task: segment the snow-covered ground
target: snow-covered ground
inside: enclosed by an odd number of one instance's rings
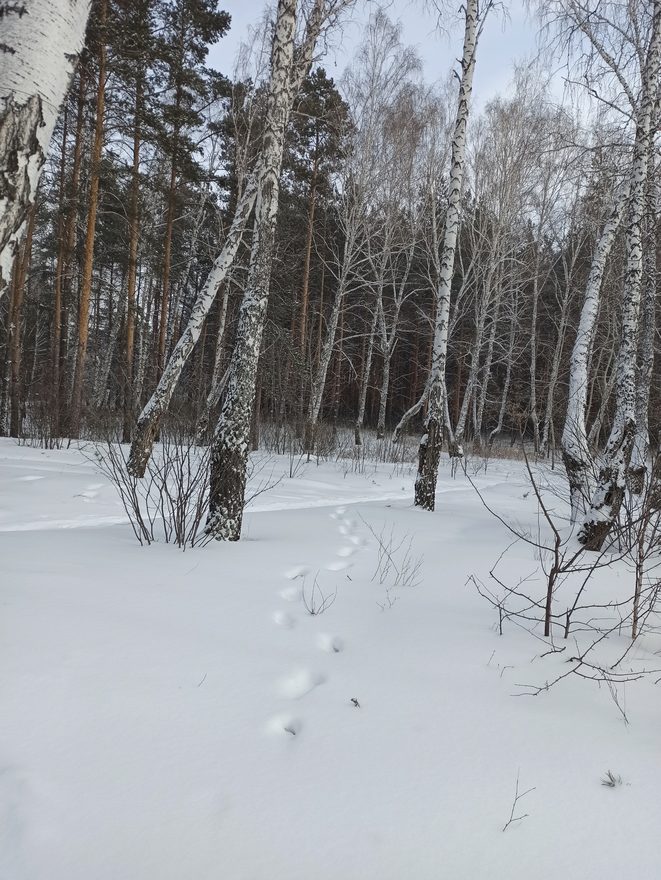
[[[465,582],[471,573],[484,578],[510,539],[505,529],[487,513],[466,478],[443,466],[435,515],[412,509],[412,477],[385,463],[355,474],[345,463],[301,464],[291,479],[289,458],[275,458],[267,467],[282,480],[247,513],[242,542],[181,551],[170,545],[138,546],[110,485],[77,450],[33,450],[3,439],[0,449],[0,880],[468,880],[661,878],[661,692],[652,677],[623,688],[628,727],[605,689],[572,677],[538,697],[519,696],[522,684],[543,684],[566,669],[564,655],[539,656],[549,647],[514,625],[497,635],[494,610]],[[486,500],[503,515],[536,528],[536,504],[519,463],[499,460],[475,478]],[[421,565],[414,585],[394,585],[393,572],[379,578],[379,535],[402,560],[411,539],[410,561]],[[534,566],[533,551],[515,546],[506,564],[527,574]],[[507,828],[517,777],[525,795],[513,815],[528,815]],[[600,784],[608,769],[623,779],[614,790]],[[651,657],[661,644],[647,640],[634,649]],[[325,598],[333,603],[320,615],[305,610]]]

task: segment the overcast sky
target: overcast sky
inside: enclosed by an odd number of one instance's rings
[[[525,10],[522,0],[506,0],[508,17],[499,12],[491,13],[486,25],[479,48],[474,87],[474,100],[479,107],[497,94],[504,94],[511,80],[513,63],[535,55],[537,24]],[[453,61],[461,51],[462,33],[455,16],[455,22],[449,33],[439,34],[435,27],[435,17],[424,9],[424,0],[387,0],[383,4],[391,18],[400,21],[403,27],[403,42],[416,47],[423,61],[425,80],[432,82],[445,77]],[[224,73],[231,73],[239,44],[245,39],[248,27],[258,21],[265,6],[273,6],[276,0],[224,0],[220,5],[232,15],[232,30],[211,50],[209,62]],[[358,0],[353,19],[345,26],[341,36],[336,37],[334,50],[322,62],[332,77],[339,78],[360,40],[362,28],[375,4],[367,0]]]

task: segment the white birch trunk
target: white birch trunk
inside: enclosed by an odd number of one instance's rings
[[[629,486],[635,493],[640,494],[643,490],[649,462],[649,403],[654,361],[654,346],[656,331],[657,265],[657,237],[656,233],[659,192],[656,167],[651,162],[648,175],[647,212],[646,222],[644,268],[644,293],[641,326],[642,330],[639,341],[638,375],[636,401],[636,429],[629,472]]]
[[[537,377],[537,334],[539,291],[540,260],[539,251],[541,241],[537,243],[538,252],[533,277],[532,307],[530,333],[529,395],[529,416],[533,431],[533,441],[535,454],[539,453],[540,444],[539,429],[539,419],[537,409],[536,381]]]
[[[342,275],[336,289],[326,330],[326,335],[322,347],[318,364],[313,377],[304,436],[304,447],[307,452],[313,451],[317,426],[321,410],[328,372],[334,350],[339,320],[346,292],[346,280]]]
[[[362,445],[362,431],[365,415],[367,395],[369,384],[369,379],[371,372],[375,333],[378,316],[377,308],[375,307],[372,323],[370,328],[368,345],[363,368],[359,396],[358,409],[354,432],[354,442],[356,446]]]
[[[488,435],[488,445],[491,446],[498,435],[502,432],[511,383],[512,369],[516,339],[516,332],[518,321],[518,298],[516,294],[512,305],[512,309],[508,347],[506,357],[506,372],[501,399],[497,423]]]
[[[551,369],[547,387],[545,410],[541,441],[541,454],[547,456],[549,452],[549,439],[554,437],[553,420],[553,408],[561,361],[565,340],[568,321],[572,275],[578,255],[579,250],[575,249],[570,268],[567,263],[567,259],[563,258],[564,272],[564,281],[562,297],[560,304],[560,317],[556,342],[553,355]],[[553,445],[553,453],[555,449]]]
[[[392,359],[397,344],[400,316],[405,297],[405,290],[412,264],[414,248],[411,244],[405,251],[405,262],[403,274],[398,285],[394,277],[392,281],[393,291],[393,306],[389,321],[387,323],[382,293],[380,299],[379,322],[383,363],[378,417],[377,424],[377,439],[384,439]]]
[[[475,307],[477,311],[474,342],[471,349],[469,373],[460,411],[455,429],[454,441],[459,447],[463,444],[470,403],[473,399],[476,388],[480,364],[480,356],[482,349],[488,309],[490,303],[493,278],[496,268],[496,264],[492,262],[488,269],[482,293],[479,297]]]
[[[347,210],[343,219],[345,238],[342,256],[338,257],[339,269],[337,276],[337,283],[326,327],[326,334],[319,355],[317,366],[313,373],[304,430],[304,450],[310,452],[314,449],[315,437],[322,406],[328,372],[335,346],[338,324],[351,278],[356,275],[359,247],[359,243],[364,237],[362,194],[356,189],[349,198],[346,194],[344,206]]]
[[[616,196],[615,204],[603,228],[594,252],[576,337],[571,355],[567,410],[561,442],[563,459],[569,481],[572,521],[583,515],[592,490],[591,479],[594,467],[586,430],[586,410],[589,380],[589,369],[599,308],[601,287],[606,264],[625,210],[628,196],[628,186]]]
[[[499,324],[500,313],[502,302],[502,282],[498,282],[493,314],[490,328],[485,361],[482,373],[482,380],[480,384],[480,391],[474,421],[474,429],[476,440],[481,444],[483,418],[485,409],[493,362],[495,347],[496,335]]]
[[[310,67],[315,44],[327,11],[325,0],[317,0],[308,22],[303,47],[295,62],[296,0],[279,0],[273,40],[270,81],[261,153],[262,166],[258,185],[248,280],[240,310],[235,343],[220,417],[214,436],[211,455],[209,509],[206,527],[207,534],[218,540],[238,540],[241,534],[252,414],[254,409],[257,370],[268,301],[278,208],[279,182],[286,128],[295,95]]]
[[[436,318],[429,383],[428,410],[424,433],[419,445],[418,471],[415,484],[415,505],[430,511],[434,510],[436,485],[442,441],[442,426],[444,418],[444,394],[451,287],[460,219],[462,185],[464,173],[466,146],[466,134],[479,33],[478,20],[479,6],[477,0],[467,0],[464,10],[465,18],[464,41],[457,112],[451,150],[451,166],[449,192],[439,278],[436,294]]]
[[[4,3],[0,9],[0,142],[0,300],[10,281],[13,261],[25,229],[60,107],[67,93],[78,56],[82,48],[90,5],[89,0],[26,0],[20,3]]]
[[[643,263],[642,244],[642,229],[645,210],[645,194],[648,168],[652,150],[651,122],[657,96],[661,50],[661,0],[654,0],[651,34],[643,71],[640,103],[637,113],[626,242],[627,259],[624,284],[620,343],[617,365],[615,418],[601,462],[597,486],[578,538],[588,550],[600,550],[618,515],[624,495],[627,474],[636,427],[636,360]]]
[[[154,392],[140,414],[131,448],[128,466],[129,472],[139,477],[143,476],[164,414],[168,407],[185,366],[200,336],[204,322],[212,306],[220,286],[224,281],[233,264],[244,233],[245,227],[254,205],[257,191],[257,178],[254,174],[247,183],[237,206],[233,220],[222,249],[215,261],[207,279],[194,304],[186,327],[176,345]]]

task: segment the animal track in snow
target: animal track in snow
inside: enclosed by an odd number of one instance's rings
[[[325,566],[326,570],[331,571],[341,571],[350,568],[353,564],[347,559],[340,559],[329,563]]]
[[[305,669],[301,669],[283,678],[278,682],[277,687],[278,693],[283,697],[289,699],[296,700],[300,699],[318,686],[324,683],[326,679],[324,675],[317,673],[313,673]]]
[[[339,557],[346,558],[352,556],[356,551],[356,547],[352,546],[343,546],[338,549],[337,554]]]
[[[349,535],[348,540],[357,547],[361,547],[365,545],[365,540],[361,536],[355,535]]]
[[[285,714],[280,714],[271,718],[266,726],[269,733],[277,735],[284,735],[295,736],[299,734],[303,727],[302,721],[298,718]]]
[[[322,634],[317,635],[317,645],[320,650],[329,653],[340,653],[344,647],[344,642],[340,637],[329,634]]]
[[[311,569],[308,565],[299,565],[290,569],[285,573],[285,577],[290,580],[294,580],[298,578],[304,577],[309,574]]]
[[[288,629],[292,629],[296,624],[296,619],[292,615],[282,611],[277,611],[273,613],[273,620],[276,625]]]
[[[301,596],[301,591],[299,587],[292,586],[282,589],[279,593],[280,597],[287,601],[292,602],[297,601]]]

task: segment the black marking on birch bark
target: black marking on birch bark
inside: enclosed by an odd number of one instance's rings
[[[651,33],[646,63],[643,71],[641,97],[637,117],[633,156],[631,194],[626,232],[626,246],[627,258],[623,296],[620,343],[617,366],[616,401],[615,419],[607,445],[594,499],[578,538],[588,550],[600,550],[618,515],[622,502],[636,429],[636,361],[643,266],[642,261],[642,225],[645,202],[645,186],[652,149],[651,123],[658,90],[658,80],[661,55],[661,0],[655,0]]]
[[[19,19],[24,15],[29,14],[25,5],[16,3],[5,3],[0,5],[0,21],[4,17],[13,14],[18,15]]]
[[[30,162],[34,163],[39,170],[43,165],[45,158],[37,137],[37,131],[43,123],[40,95],[32,95],[23,103],[17,103],[11,95],[5,99],[5,105],[0,115],[0,155],[5,157],[5,167],[0,169],[0,199],[6,199],[9,205],[0,217],[0,258],[9,250],[11,257],[15,256],[22,229],[25,223],[33,198],[30,176]],[[0,297],[11,279],[4,277],[0,260]]]
[[[240,536],[244,501],[251,418],[255,401],[256,375],[268,300],[278,206],[279,181],[286,125],[292,107],[295,76],[293,68],[294,36],[296,21],[296,0],[279,0],[273,47],[270,84],[261,154],[263,163],[256,204],[248,279],[240,311],[235,345],[231,361],[227,389],[212,449],[207,533],[219,540],[238,540]]]

